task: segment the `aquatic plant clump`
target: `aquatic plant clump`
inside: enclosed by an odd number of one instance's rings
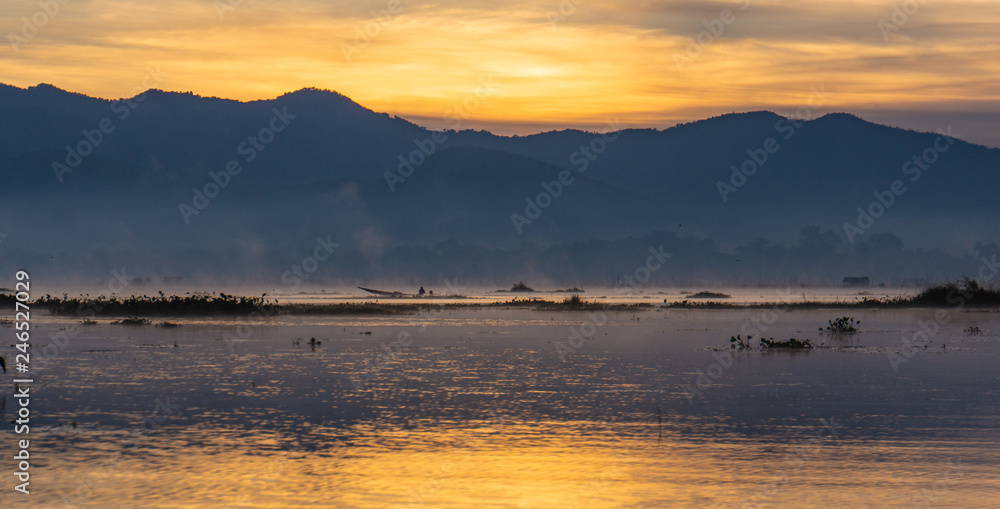
[[[139,326],[151,324],[151,320],[144,318],[132,317],[131,317],[111,322],[112,325]]]
[[[815,347],[808,338],[803,341],[793,338],[784,341],[761,337],[758,342],[756,348],[762,351],[771,349],[780,350],[791,350],[810,349]],[[755,349],[753,342],[753,336],[749,335],[745,339],[740,335],[730,337],[731,349],[742,350],[751,350]]]
[[[711,298],[726,299],[732,298],[732,296],[728,294],[715,292],[705,291],[700,291],[700,292],[686,296],[687,299],[707,299]]]
[[[853,317],[844,316],[833,320],[828,320],[828,326],[824,329],[820,327],[820,331],[834,333],[854,334],[860,330],[860,321],[855,321]]]
[[[761,349],[808,349],[814,347],[809,339],[802,341],[792,338],[786,341],[777,341],[772,338],[768,339],[761,338],[760,343]]]
[[[534,289],[526,285],[523,281],[520,281],[516,284],[508,291],[513,292],[534,292]]]
[[[993,288],[988,288],[981,285],[974,279],[966,278],[960,281],[932,287],[924,290],[909,300],[908,304],[923,306],[937,306],[950,307],[967,305],[980,307],[993,306],[1000,306],[1000,290]]]
[[[92,314],[105,316],[208,315],[225,315],[248,314],[258,312],[263,314],[276,312],[276,305],[265,302],[266,293],[260,297],[239,297],[222,293],[217,296],[196,295],[186,296],[165,296],[161,294],[155,297],[143,296],[132,296],[127,298],[107,297],[90,298],[85,296],[77,298],[44,296],[35,302],[36,306],[47,309],[54,315]]]

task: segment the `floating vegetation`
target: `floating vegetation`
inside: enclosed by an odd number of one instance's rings
[[[164,321],[164,322],[157,324],[156,327],[165,328],[174,328],[181,327],[181,325],[167,321]]]
[[[14,322],[10,319],[6,318],[0,318],[0,325],[12,325],[13,323]]]
[[[760,338],[761,349],[809,349],[814,347],[809,339],[802,341],[792,338],[786,341],[776,341],[772,338],[768,339]]]
[[[705,299],[714,298],[725,299],[732,298],[732,296],[727,294],[707,291],[702,291],[700,292],[686,296],[686,298],[691,299]]]
[[[82,320],[80,325],[89,326],[97,325],[98,321],[87,319]]]
[[[744,350],[752,350],[757,349],[762,351],[774,349],[777,350],[795,350],[810,349],[815,347],[810,340],[801,341],[795,338],[791,338],[785,341],[777,340],[773,338],[760,338],[756,346],[752,343],[753,336],[749,335],[745,339],[740,335],[731,337],[731,349]]]
[[[591,302],[583,300],[579,295],[574,295],[570,297],[564,298],[562,302],[556,302],[538,299],[520,300],[511,301],[501,304],[501,306],[509,306],[513,305],[518,306],[534,306],[534,310],[546,311],[633,311],[652,308],[652,304],[648,303],[635,303],[631,304],[621,303],[611,303]]]
[[[900,296],[875,298],[870,296],[857,296],[854,300],[833,302],[804,301],[798,302],[784,302],[780,304],[788,309],[829,309],[833,308],[848,309],[875,308],[950,307],[1000,307],[1000,289],[982,287],[976,280],[966,278],[958,282],[928,288],[911,297]],[[692,302],[686,299],[678,302],[672,302],[663,306],[671,308],[742,309],[774,307],[775,303],[767,303],[763,302],[747,304],[726,303],[713,301],[701,302]],[[693,294],[687,298],[694,298]]]
[[[976,335],[981,334],[981,330],[980,327],[976,326],[971,326],[967,328],[963,331],[971,335]]]
[[[112,321],[111,324],[114,325],[137,326],[149,325],[151,322],[151,320],[144,318],[134,317],[130,317],[124,319]]]
[[[222,315],[249,314],[255,311],[262,314],[273,313],[276,306],[265,301],[266,294],[259,297],[240,297],[221,293],[217,296],[211,295],[169,296],[132,296],[127,298],[107,297],[90,298],[85,296],[77,298],[44,296],[36,301],[33,305],[48,309],[54,315],[65,315],[78,314],[83,310],[106,316],[207,315]]]
[[[739,335],[731,337],[731,348],[733,349],[746,350],[753,349],[753,345],[751,343],[752,336],[748,335],[748,336],[745,340],[740,336],[742,335]]]
[[[167,317],[233,315],[264,317],[279,315],[379,315],[412,314],[431,309],[521,308],[542,311],[557,311],[602,310],[623,311],[653,308],[651,303],[614,304],[584,301],[577,293],[560,302],[519,296],[503,302],[452,302],[432,305],[408,303],[363,302],[283,304],[267,299],[265,294],[258,297],[235,296],[222,293],[166,296],[162,294],[154,297],[144,296],[121,297],[107,296],[96,297],[84,296],[71,298],[64,294],[60,298],[47,295],[33,302],[33,306],[50,311],[53,315],[122,317],[126,316]],[[959,282],[929,288],[912,297],[884,297],[858,296],[851,300],[834,302],[803,301],[780,303],[789,310],[931,307],[1000,307],[1000,290],[984,288],[971,278]],[[777,304],[765,302],[749,303],[725,302],[731,295],[705,291],[692,294],[684,290],[685,299],[656,306],[658,310],[674,308],[689,309],[754,309],[771,308]],[[858,331],[860,322],[852,322],[851,316],[829,321],[829,327],[822,332],[849,333]],[[509,292],[535,292],[522,281],[512,287]],[[11,325],[11,320],[1,319],[0,324]],[[0,292],[0,298],[13,296]]]
[[[532,292],[536,291],[533,288],[529,287],[522,282],[524,281],[520,281],[516,284],[508,291],[513,292]]]
[[[1000,289],[982,287],[975,279],[965,278],[957,282],[935,286],[924,290],[920,293],[907,301],[908,304],[922,306],[952,307],[966,305],[981,307],[986,306],[1000,306]]]
[[[849,334],[857,333],[860,329],[860,321],[855,321],[853,317],[844,316],[833,320],[828,320],[828,326],[824,329],[822,328],[818,329],[822,332]]]

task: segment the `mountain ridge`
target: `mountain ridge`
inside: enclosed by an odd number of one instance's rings
[[[942,249],[962,255],[999,240],[991,219],[1000,213],[995,191],[1000,185],[1000,150],[933,134],[875,124],[849,113],[832,113],[810,120],[798,120],[767,111],[732,113],[660,129],[610,126],[597,132],[572,129],[508,136],[473,130],[429,130],[398,116],[373,111],[336,92],[310,87],[268,99],[243,102],[154,89],[124,100],[98,99],[44,85],[24,89],[0,85],[0,212],[0,231],[11,233],[25,253],[42,254],[53,248],[52,237],[69,240],[83,253],[113,251],[111,258],[174,250],[193,267],[256,269],[290,257],[296,239],[331,233],[372,267],[394,252],[451,241],[472,249],[518,249],[527,245],[555,246],[640,237],[657,230],[714,243],[713,253],[771,242],[792,246],[809,226],[831,233],[829,249],[850,254],[867,241],[894,247],[880,235],[888,235],[915,249]],[[848,227],[898,179],[907,187],[857,236]],[[227,266],[238,245],[273,253]],[[58,203],[15,221],[19,211],[35,203]],[[934,157],[912,182],[913,157]],[[86,211],[88,221],[68,220],[73,210]],[[574,184],[555,186],[563,171]],[[183,214],[183,206],[205,205],[195,213]],[[83,270],[85,261],[67,265]]]

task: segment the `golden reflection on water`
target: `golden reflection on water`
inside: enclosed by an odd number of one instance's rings
[[[449,423],[391,430],[374,424],[358,424],[349,429],[321,429],[283,449],[277,437],[255,437],[248,443],[214,430],[165,429],[144,439],[142,445],[109,467],[100,460],[113,457],[106,446],[95,448],[84,462],[64,456],[47,462],[45,474],[37,479],[38,507],[57,507],[55,494],[64,494],[79,507],[124,508],[144,507],[210,509],[318,507],[375,508],[470,508],[755,507],[991,507],[999,486],[987,456],[982,464],[967,454],[965,464],[933,459],[938,453],[933,443],[886,443],[852,442],[834,436],[790,431],[788,440],[777,441],[731,434],[709,439],[686,437],[668,426],[659,439],[656,422],[627,423],[565,422],[512,423],[504,419],[471,424]],[[92,486],[92,496],[87,496],[86,481]]]

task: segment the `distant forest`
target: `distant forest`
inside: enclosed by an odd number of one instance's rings
[[[941,250],[908,249],[900,238],[892,234],[874,234],[852,245],[835,232],[810,225],[802,229],[798,241],[790,245],[777,244],[761,238],[733,248],[722,248],[713,240],[661,231],[614,241],[594,240],[558,245],[544,245],[527,242],[516,248],[491,249],[449,240],[432,246],[391,246],[378,255],[363,251],[356,243],[345,242],[323,261],[304,263],[303,254],[313,252],[313,246],[275,246],[262,251],[202,249],[148,256],[99,248],[85,254],[62,252],[50,259],[26,255],[24,265],[50,278],[60,275],[82,282],[124,270],[125,277],[157,283],[165,278],[182,278],[185,283],[203,281],[260,283],[302,287],[312,284],[350,284],[380,282],[419,285],[452,281],[508,287],[517,280],[558,285],[644,286],[708,284],[749,286],[793,284],[804,285],[840,285],[844,277],[870,277],[873,286],[922,286],[970,277],[988,285],[995,278],[1000,245],[977,243],[971,254],[960,256]]]

